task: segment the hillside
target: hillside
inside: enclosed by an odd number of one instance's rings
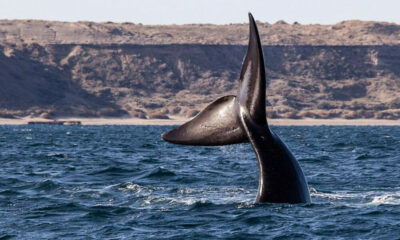
[[[100,116],[131,116],[143,118],[166,118],[170,115],[192,116],[209,102],[220,96],[235,93],[241,62],[246,51],[248,28],[247,24],[217,25],[189,25],[147,26],[129,23],[102,23],[80,22],[75,23],[40,21],[20,21],[0,20],[0,117],[40,116],[50,118],[65,116],[95,117]],[[400,119],[400,25],[376,22],[349,21],[331,25],[309,25],[278,23],[258,23],[264,49],[269,86],[267,90],[268,116],[274,118],[335,118],[361,118]]]

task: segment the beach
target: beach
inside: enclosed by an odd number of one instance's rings
[[[276,126],[320,126],[324,125],[335,126],[341,125],[348,126],[400,126],[400,119],[396,120],[378,119],[341,119],[337,118],[333,119],[316,119],[306,118],[304,119],[268,119],[269,125]],[[180,125],[191,119],[188,118],[176,117],[170,117],[170,119],[151,119],[129,118],[58,118],[57,121],[80,121],[82,125]],[[35,118],[25,117],[16,119],[0,118],[0,125],[22,125],[27,124],[32,121],[46,121],[51,122],[52,120],[41,118]]]

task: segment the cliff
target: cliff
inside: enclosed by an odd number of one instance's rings
[[[51,118],[62,116],[81,116],[85,117],[108,116],[131,116],[143,118],[166,118],[170,115],[192,116],[208,103],[223,95],[235,93],[241,63],[246,50],[248,29],[247,24],[217,25],[147,26],[128,23],[100,23],[82,22],[74,23],[39,21],[16,21],[0,20],[0,117],[14,117],[30,115]],[[259,23],[264,50],[269,85],[267,90],[268,116],[274,118],[334,118],[375,118],[400,119],[400,44],[400,26],[388,23],[350,21],[332,25],[308,25],[279,23],[273,24]]]

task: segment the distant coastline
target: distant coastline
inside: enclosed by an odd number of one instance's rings
[[[248,41],[248,24],[216,25],[207,24],[156,26],[126,23],[61,22],[28,20],[0,20],[0,117],[20,119],[27,116],[48,119],[58,119],[70,116],[85,118],[141,118],[134,123],[151,124],[161,122],[155,119],[168,119],[170,115],[191,118],[214,100],[226,95],[236,95],[239,72]],[[400,32],[400,25],[382,22],[358,21],[346,21],[331,25],[318,25],[288,24],[281,21],[274,24],[258,23],[264,52],[268,85],[266,93],[268,117],[272,119],[315,119],[316,124],[333,121],[317,119],[378,119],[374,120],[350,120],[356,124],[360,122],[385,123],[379,119],[393,120],[400,119]],[[289,120],[294,124],[308,124],[308,120]],[[162,124],[175,123],[171,121],[163,120]]]
[[[323,125],[332,126],[400,126],[400,120],[374,119],[341,119],[337,118],[333,119],[315,119],[308,118],[304,119],[269,119],[268,121],[271,126],[321,126]],[[191,118],[176,118],[172,117],[169,119],[151,119],[129,118],[59,118],[58,121],[80,121],[84,125],[161,125],[165,126],[172,125],[179,125],[189,120]],[[27,117],[23,118],[15,119],[0,118],[0,125],[22,125],[26,124],[30,121],[52,121],[44,118],[32,118]]]

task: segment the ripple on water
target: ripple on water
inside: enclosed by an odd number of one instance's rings
[[[112,166],[99,170],[88,174],[91,175],[120,175],[125,173],[129,173],[132,171],[126,168]]]
[[[151,171],[146,177],[151,178],[164,178],[173,177],[177,175],[174,172],[167,169],[163,167],[158,167],[158,168]]]
[[[69,155],[64,153],[49,153],[45,156],[49,157],[60,158],[69,158]]]
[[[58,188],[59,186],[59,184],[57,184],[51,180],[49,179],[45,179],[47,180],[44,180],[35,184],[33,189],[34,189],[41,192],[46,192],[54,190]]]
[[[17,235],[3,234],[0,233],[0,240],[5,240],[12,239],[16,237],[17,237]]]

